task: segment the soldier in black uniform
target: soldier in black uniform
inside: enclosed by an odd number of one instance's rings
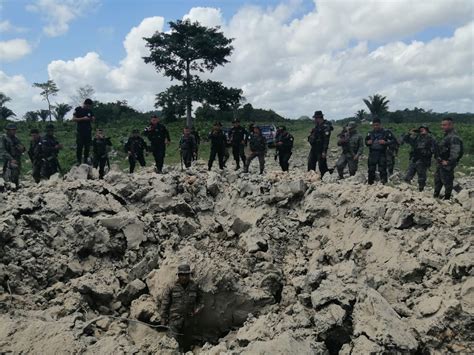
[[[411,148],[409,166],[404,179],[405,182],[410,183],[416,173],[418,176],[418,183],[419,191],[423,191],[426,184],[427,176],[427,171],[431,165],[432,156],[435,152],[436,142],[432,135],[431,135],[428,127],[423,125],[417,129],[413,129],[410,134],[404,135],[401,142],[409,144]]]
[[[166,289],[161,305],[160,314],[161,324],[169,326],[171,335],[176,339],[180,347],[180,350],[184,352],[190,350],[190,344],[192,340],[192,334],[190,334],[192,318],[198,314],[203,309],[202,298],[202,292],[198,284],[191,279],[191,269],[189,265],[183,264],[178,267],[178,280],[171,286]]]
[[[86,99],[82,107],[77,107],[74,112],[72,121],[77,122],[76,145],[76,152],[77,164],[79,165],[83,163],[87,164],[89,156],[92,137],[92,124],[90,124],[96,120],[92,111],[91,111],[93,104],[92,99]]]
[[[310,153],[308,159],[308,171],[315,170],[316,168],[316,163],[318,163],[319,169],[322,177],[329,170],[327,164],[327,150],[328,150],[331,132],[333,128],[330,122],[326,121],[322,112],[320,111],[316,111],[313,117],[315,121],[315,126],[312,130],[308,139],[309,144],[310,142],[311,148]]]
[[[226,137],[222,130],[222,124],[219,122],[215,122],[212,131],[209,133],[208,138],[210,140],[211,144],[210,156],[208,164],[208,170],[210,171],[212,167],[214,161],[217,155],[219,163],[219,168],[222,170],[224,167],[224,154],[226,142]]]
[[[230,131],[230,144],[231,142],[233,156],[236,163],[236,170],[240,169],[240,160],[244,166],[246,159],[244,150],[246,142],[248,136],[248,132],[240,125],[240,121],[236,119],[233,122],[233,127]]]
[[[1,137],[1,149],[3,161],[3,177],[5,181],[14,183],[16,186],[16,188],[19,188],[19,180],[21,169],[21,158],[26,149],[22,144],[20,140],[16,136],[17,127],[14,123],[9,123],[6,127],[6,135]]]
[[[267,149],[267,143],[265,137],[261,134],[261,130],[258,126],[254,126],[253,133],[250,135],[249,144],[250,153],[246,160],[244,169],[244,173],[248,173],[250,164],[254,158],[258,157],[259,162],[260,174],[263,174],[264,170],[265,162],[265,156]]]
[[[150,149],[153,154],[155,160],[157,173],[161,174],[162,172],[166,150],[166,146],[171,143],[169,132],[165,126],[160,123],[160,119],[154,114],[151,119],[150,124],[144,131],[145,136],[149,139],[150,143]]]
[[[277,132],[275,140],[276,153],[275,160],[278,156],[280,168],[284,171],[289,171],[289,160],[291,156],[294,143],[294,137],[287,131],[285,126],[279,126]]]
[[[189,127],[185,127],[183,130],[183,134],[179,142],[179,147],[182,160],[186,168],[189,168],[193,159],[197,153],[197,144],[195,138],[195,136],[191,134]]]
[[[110,138],[105,137],[104,133],[102,129],[97,129],[95,138],[94,138],[92,143],[93,149],[93,168],[99,168],[99,179],[103,179],[105,172],[105,167],[108,162],[108,147],[111,147],[112,145]]]
[[[49,179],[53,175],[59,171],[59,166],[58,155],[59,151],[63,146],[59,143],[57,139],[54,135],[54,126],[50,124],[46,126],[46,133],[41,141],[41,155],[42,159],[41,172],[41,177],[44,179]]]
[[[368,183],[372,185],[375,181],[377,167],[379,172],[382,183],[386,184],[388,180],[387,171],[386,148],[394,143],[394,138],[391,132],[382,128],[380,119],[374,118],[372,123],[373,129],[372,131],[368,133],[365,139],[365,144],[369,147],[368,168]]]
[[[198,130],[194,127],[196,126],[192,126],[191,131],[191,135],[195,137],[194,138],[196,143],[196,153],[193,157],[194,160],[197,160],[198,158],[199,148],[201,141],[200,136]]]
[[[35,182],[39,183],[41,179],[41,168],[42,164],[41,147],[41,137],[38,129],[31,129],[30,132],[31,137],[29,151],[28,149],[28,154],[32,164],[32,175]]]
[[[462,140],[454,129],[454,123],[452,118],[449,117],[442,120],[441,126],[445,136],[438,142],[435,156],[437,161],[437,166],[434,178],[434,197],[439,198],[442,187],[444,186],[445,190],[444,199],[449,200],[451,197],[454,180],[454,172],[455,168],[461,159],[464,152]]]
[[[145,152],[147,149],[147,145],[143,138],[139,134],[139,129],[134,129],[131,135],[125,145],[125,151],[128,155],[129,165],[129,169],[130,173],[134,173],[135,168],[137,160],[142,167],[146,166],[145,156]]]

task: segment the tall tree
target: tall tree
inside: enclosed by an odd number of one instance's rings
[[[12,100],[11,99],[11,98],[7,96],[2,92],[0,92],[0,107],[4,107],[4,104]]]
[[[40,109],[42,110],[38,110],[37,113],[38,117],[44,122],[46,122],[46,121],[50,115],[50,111],[48,110]]]
[[[232,40],[225,37],[218,27],[209,28],[188,20],[169,22],[170,32],[158,32],[149,38],[145,38],[146,44],[150,51],[150,55],[143,58],[146,63],[152,63],[157,71],[174,80],[180,81],[185,101],[187,126],[192,126],[192,119],[191,114],[193,101],[202,102],[201,90],[203,83],[195,73],[212,72],[216,67],[221,66],[229,62],[227,58],[233,52]]]
[[[74,105],[78,106],[82,105],[86,98],[87,99],[92,99],[95,93],[95,89],[90,85],[86,85],[78,88],[75,95],[71,97],[72,101]]]
[[[38,116],[38,112],[34,111],[29,111],[24,114],[23,119],[28,122],[37,122],[39,118]]]
[[[356,121],[360,122],[364,120],[366,116],[366,111],[363,109],[357,111],[354,117],[356,120]]]
[[[48,105],[49,119],[52,120],[52,113],[51,108],[52,106],[50,100],[51,97],[56,95],[60,91],[59,90],[56,84],[53,80],[48,80],[47,82],[43,83],[34,83],[33,86],[42,90],[40,94],[43,98],[43,99],[47,101]]]
[[[17,115],[10,109],[4,106],[1,106],[0,109],[0,120],[5,120],[11,117],[12,117]]]
[[[61,103],[54,106],[53,114],[57,122],[58,121],[63,121],[66,115],[72,108],[73,107],[68,104],[64,103]]]
[[[380,117],[382,116],[386,113],[388,112],[388,105],[389,101],[386,97],[379,94],[374,94],[376,95],[371,96],[370,95],[368,99],[363,99],[364,102],[367,106],[369,110],[373,117],[374,116]]]

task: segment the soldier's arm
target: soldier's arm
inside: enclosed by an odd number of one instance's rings
[[[460,157],[462,143],[460,139],[456,137],[455,137],[451,139],[450,148],[449,164],[452,165],[458,164],[457,163]]]
[[[356,156],[359,157],[363,154],[364,146],[364,144],[362,136],[359,136],[358,141],[358,149],[356,153],[355,151]]]
[[[3,159],[7,161],[14,160],[13,156],[9,153],[7,149],[8,147],[8,143],[6,137],[2,137],[2,143],[1,141],[3,155]]]
[[[164,128],[165,132],[165,136],[169,143],[170,141],[171,143],[170,135],[168,130],[165,126]]]
[[[323,145],[323,151],[326,152],[327,152],[328,148],[329,148],[330,138],[330,131],[326,131],[328,132],[325,132],[324,136]]]
[[[126,153],[128,153],[130,150],[131,145],[130,142],[130,137],[125,144],[124,147]]]
[[[171,286],[170,288],[167,288],[164,294],[164,296],[162,300],[160,311],[160,320],[162,324],[163,325],[167,325],[169,320],[169,312],[171,304],[172,298],[171,300],[172,294]]]

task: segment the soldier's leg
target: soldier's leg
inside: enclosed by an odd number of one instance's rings
[[[217,154],[217,150],[213,147],[211,146],[210,152],[210,156],[208,162],[208,170],[211,170],[212,166]]]
[[[418,187],[420,192],[423,191],[426,185],[427,173],[428,166],[422,160],[418,160],[416,163],[416,171],[418,179]]]
[[[245,152],[245,148],[243,144],[240,144],[239,147],[239,152],[240,160],[241,160],[243,165],[245,165],[246,159]]]
[[[348,156],[347,159],[348,167],[350,176],[354,176],[356,173],[358,169],[358,160],[353,160],[355,159],[351,156]]]
[[[263,152],[264,153],[259,153],[258,156],[260,172],[260,174],[263,174],[265,166],[265,153]]]
[[[291,156],[291,152],[285,152],[279,154],[280,165],[283,171],[289,171],[289,161]]]
[[[228,162],[229,156],[229,151],[227,147],[224,147],[223,150],[223,164],[224,168],[226,165],[227,160]]]
[[[246,159],[245,165],[244,168],[244,172],[248,173],[250,164],[252,160],[256,157],[256,154],[253,152],[252,151]]]
[[[439,164],[438,163],[434,176],[434,196],[435,198],[439,197],[443,184],[442,178],[441,175],[441,168]]]
[[[146,165],[145,157],[142,155],[137,155],[137,159],[135,160],[139,160],[138,161],[142,167],[145,167]]]
[[[37,162],[32,164],[32,174],[33,178],[36,183],[39,183],[41,179],[41,164]]]
[[[319,153],[318,156],[318,162],[319,170],[321,174],[321,177],[323,177],[325,173],[329,171],[327,164],[327,159],[325,156],[323,159],[322,154],[323,153]]]
[[[76,160],[78,164],[81,164],[82,162],[82,154],[84,147],[84,143],[82,135],[79,133],[77,133],[76,140]]]
[[[445,188],[444,200],[445,199],[447,200],[451,198],[453,188],[454,180],[454,167],[441,167],[443,183]]]
[[[159,153],[158,156],[159,160],[158,158],[157,171],[161,173],[163,168],[164,163],[164,159],[166,150],[166,146],[164,144],[159,148],[158,153]]]
[[[224,146],[223,148],[218,150],[217,153],[219,165],[219,167],[221,170],[224,169],[225,163],[224,161],[224,157],[226,149]]]
[[[410,183],[414,176],[417,171],[417,162],[416,162],[412,159],[411,159],[406,173],[404,179],[405,182]],[[419,179],[419,176],[418,177]]]
[[[381,182],[384,184],[386,184],[388,180],[387,167],[386,154],[379,154],[378,166]]]
[[[236,163],[236,168],[239,168],[240,166],[240,159],[239,146],[235,145],[232,146],[232,151],[233,157]]]
[[[105,167],[107,159],[105,158],[99,158],[99,179],[103,179],[103,178],[105,174]]]
[[[184,151],[183,152],[183,159],[185,167],[188,168],[191,166],[192,156],[192,152],[188,150]]]
[[[376,159],[378,158],[377,153],[372,153],[374,152],[370,153],[369,152],[368,163],[368,184],[372,185],[375,181],[375,179],[377,164],[378,160]]]
[[[316,153],[315,149],[311,148],[308,158],[308,163],[307,170],[310,171],[315,171],[316,167],[317,160]]]
[[[131,156],[128,157],[129,165],[129,172],[132,174],[134,171],[136,165],[136,161],[135,157]]]
[[[395,157],[392,153],[388,152],[387,152],[385,156],[386,160],[386,170],[389,176],[393,175],[394,169]]]
[[[339,178],[343,179],[344,175],[344,170],[347,163],[346,155],[345,154],[341,154],[341,155],[336,163],[336,167],[338,172]]]

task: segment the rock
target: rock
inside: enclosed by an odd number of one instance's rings
[[[117,294],[117,299],[121,301],[122,303],[126,305],[130,304],[132,300],[133,300],[139,296],[145,291],[146,287],[147,287],[145,283],[138,279],[135,279],[130,283],[121,291]]]
[[[409,331],[407,326],[384,298],[375,290],[368,288],[359,293],[352,317],[353,319],[354,335],[359,337],[363,335],[380,346],[403,352],[415,351],[418,347],[418,343],[414,336]]]
[[[343,282],[338,279],[334,279],[330,278],[322,281],[320,285],[316,290],[311,293],[311,300],[313,308],[317,309],[322,307],[332,302],[336,302],[341,305],[349,307],[351,303],[355,300],[357,292],[357,287],[354,285],[347,284]]]
[[[441,306],[442,298],[437,296],[433,296],[435,297],[428,297],[423,299],[418,303],[417,308],[418,312],[423,316],[429,316],[435,313],[439,310]]]
[[[65,176],[65,180],[67,181],[84,180],[91,179],[92,177],[93,172],[93,168],[90,166],[86,164],[82,164],[78,166],[73,166],[70,170]]]
[[[211,172],[207,180],[206,185],[207,192],[212,196],[215,197],[219,194],[220,190],[220,184],[217,173]]]
[[[412,227],[414,224],[414,214],[407,210],[389,209],[386,214],[386,219],[388,216],[389,222],[389,223],[393,228],[400,229],[406,229]]]
[[[474,315],[474,278],[470,277],[464,282],[462,287],[461,290],[461,306],[463,311],[468,313],[472,315]]]
[[[242,220],[238,217],[234,219],[234,220],[231,227],[232,231],[236,234],[239,235],[244,233],[251,228],[251,224]]]
[[[145,322],[159,322],[160,320],[157,304],[155,303],[150,295],[141,295],[138,299],[131,301],[130,312],[130,318],[135,319]]]
[[[267,355],[274,354],[310,354],[323,353],[324,345],[315,343],[308,338],[304,339],[297,339],[289,333],[284,333],[277,336],[272,340],[252,342],[250,345],[243,349],[242,354],[254,355],[255,354]]]
[[[268,245],[267,241],[263,236],[252,234],[243,234],[239,241],[239,245],[249,253],[256,253],[257,251],[261,251],[266,252],[268,249]]]
[[[124,227],[122,231],[125,236],[127,240],[127,247],[130,249],[137,249],[141,243],[142,242],[146,240],[146,237],[144,233],[144,225],[143,223],[138,221],[138,222],[130,224],[129,224],[125,227]]]
[[[84,295],[90,296],[89,302],[94,306],[98,304],[108,305],[113,300],[114,296],[119,289],[119,282],[110,271],[105,271],[101,274],[87,274],[78,278],[73,280],[71,284],[74,290]]]

